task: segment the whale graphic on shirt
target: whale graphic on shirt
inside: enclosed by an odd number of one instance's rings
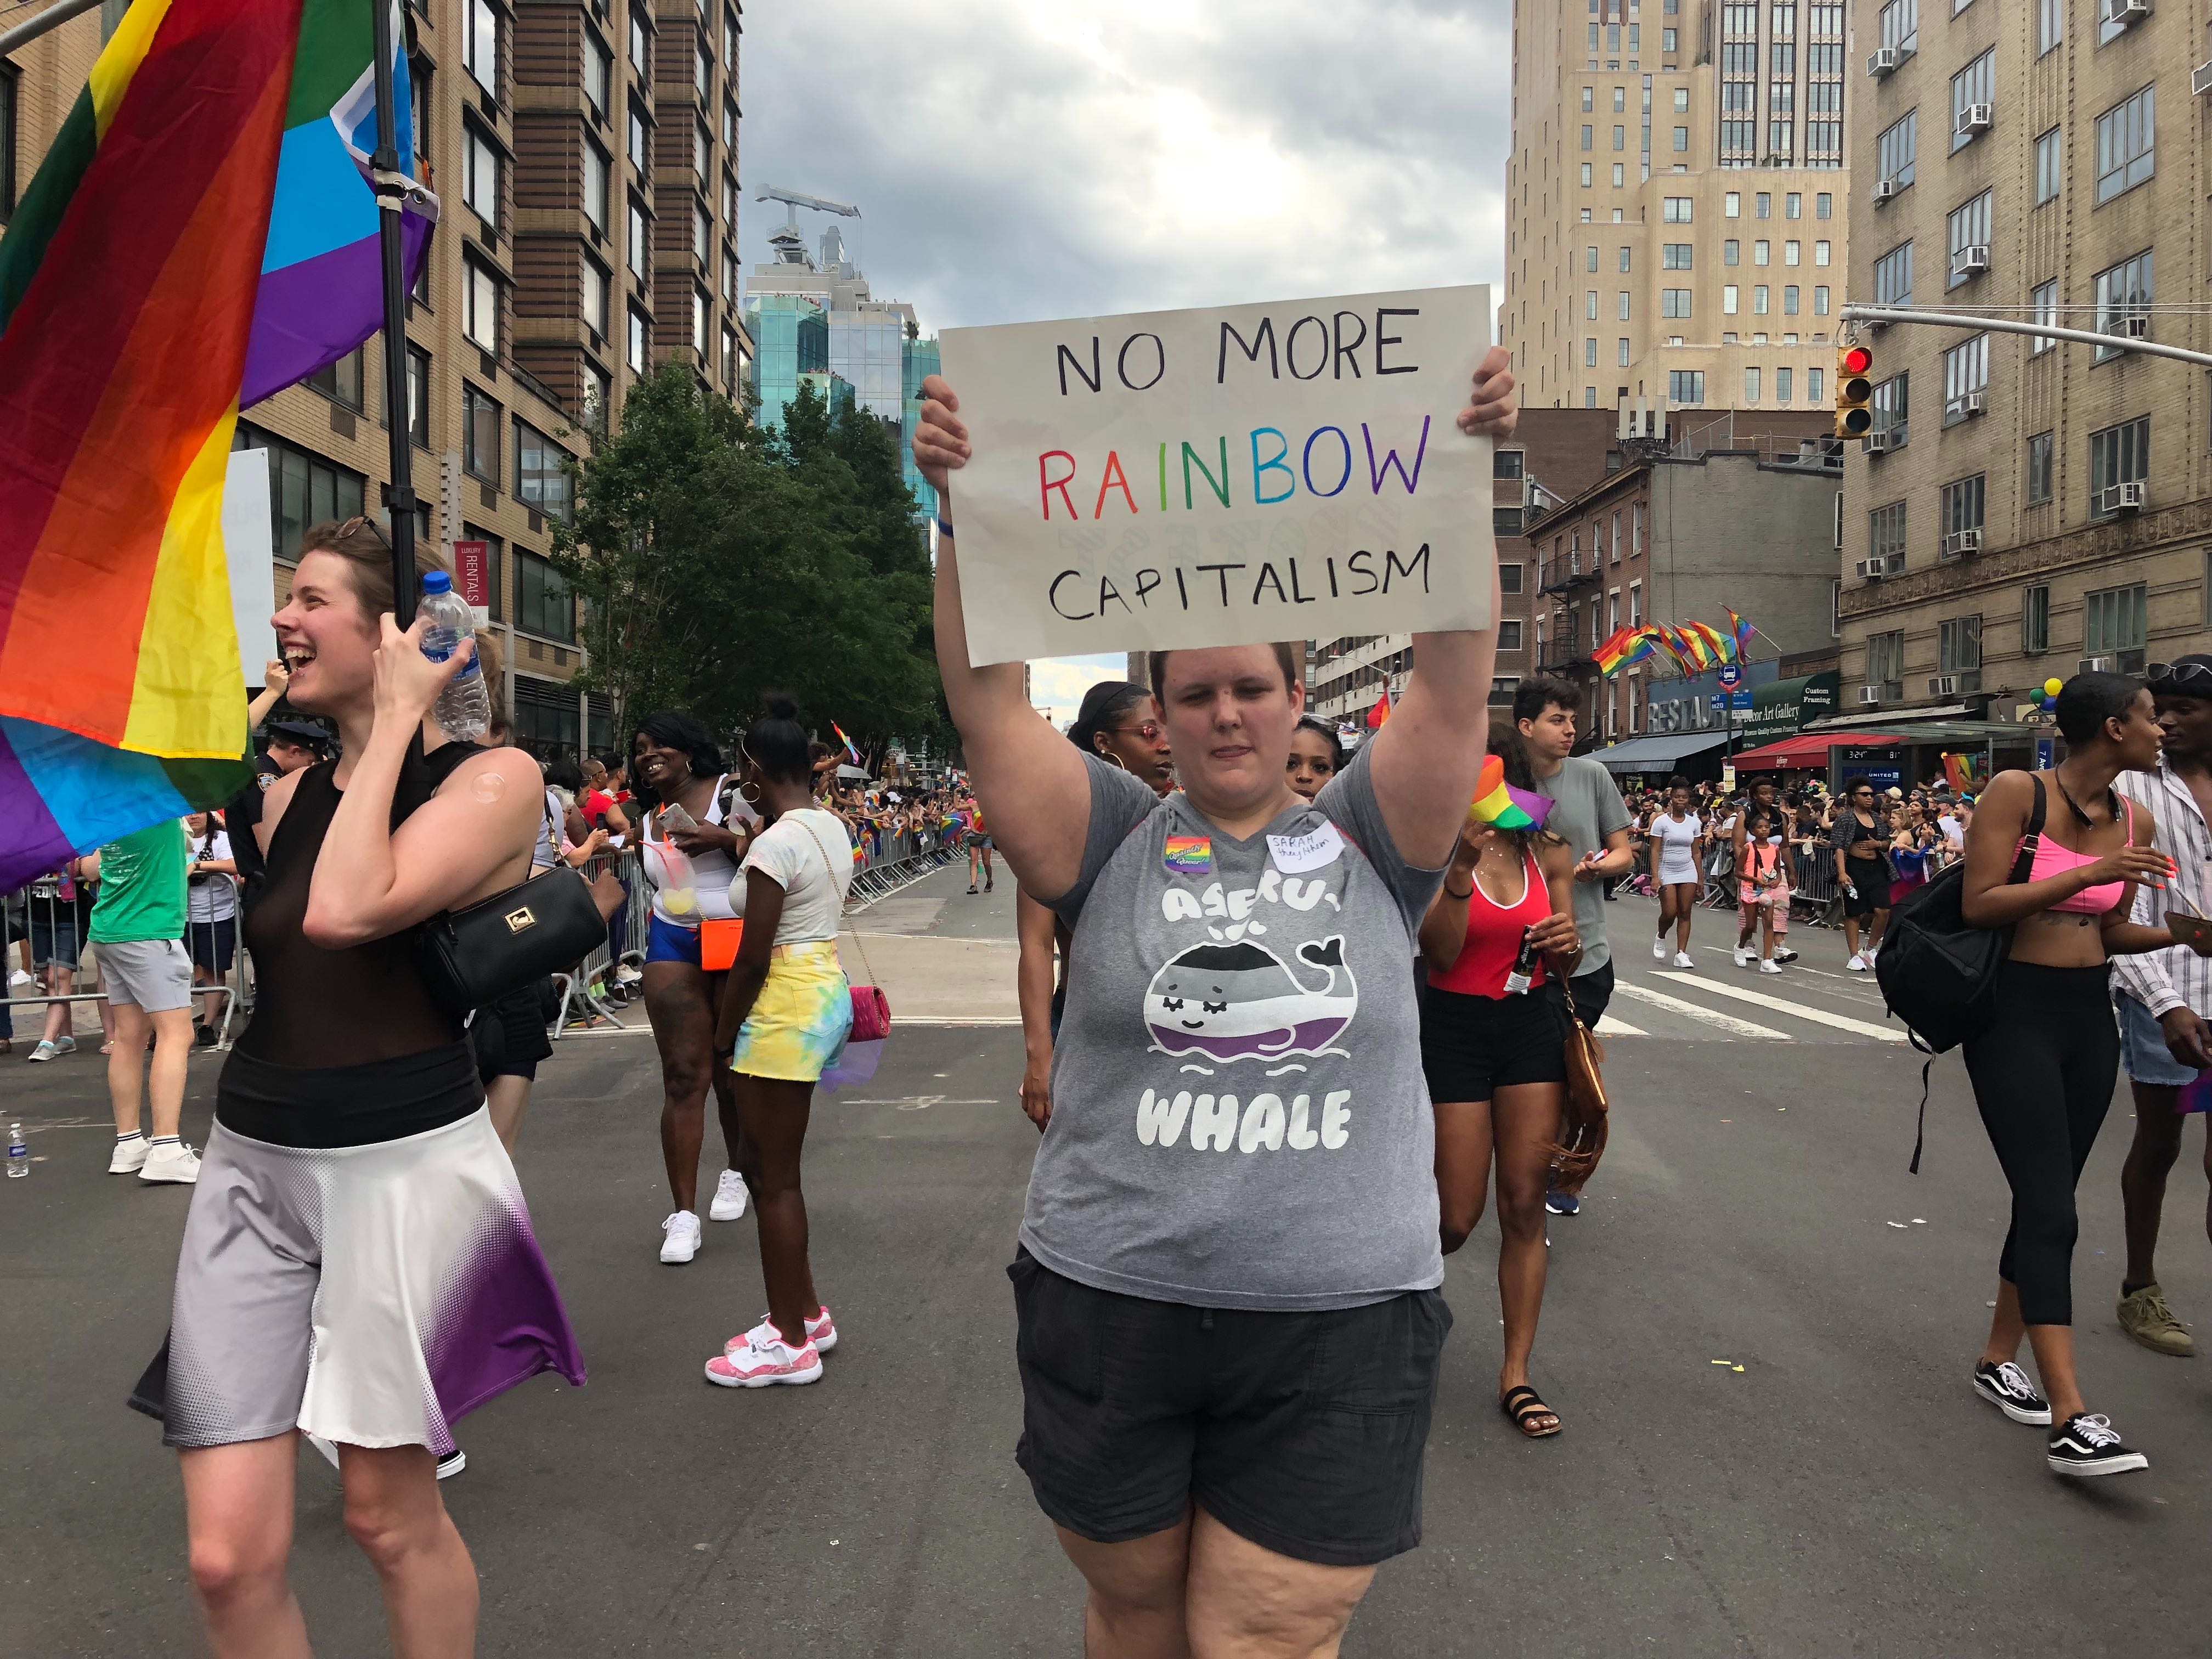
[[[1223,1061],[1321,1054],[1349,1024],[1358,1012],[1358,988],[1342,958],[1342,937],[1335,936],[1298,947],[1299,963],[1327,975],[1319,988],[1310,988],[1272,951],[1249,942],[1194,945],[1174,957],[1154,975],[1145,994],[1145,1018],[1158,1048],[1171,1054],[1201,1054]]]

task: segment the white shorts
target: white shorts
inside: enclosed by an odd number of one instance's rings
[[[190,1006],[192,989],[192,965],[182,943],[177,939],[94,944],[107,997],[113,1005],[136,1005],[149,1013],[185,1009]]]

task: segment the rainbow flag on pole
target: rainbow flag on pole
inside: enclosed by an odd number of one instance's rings
[[[381,320],[375,206],[359,148],[374,19],[360,0],[136,0],[106,46],[0,245],[0,891],[68,854],[230,793],[246,783],[244,697],[219,514],[238,409],[353,349]],[[421,258],[434,209],[418,204],[415,258]]]

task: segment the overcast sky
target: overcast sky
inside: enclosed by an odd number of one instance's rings
[[[942,327],[1474,282],[1502,284],[1504,167],[1510,139],[1510,9],[1506,0],[772,0],[748,9],[741,75],[744,258],[759,262],[783,206],[750,199],[765,184],[859,205],[860,222],[800,214],[811,246],[836,222],[878,297],[914,303],[927,332]],[[1104,665],[1085,659],[1038,672],[1062,721]]]

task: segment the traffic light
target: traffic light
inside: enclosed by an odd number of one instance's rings
[[[1838,347],[1835,397],[1835,434],[1839,437],[1860,437],[1870,431],[1874,414],[1869,405],[1873,390],[1871,373],[1874,363],[1872,352],[1866,346],[1857,344]]]

